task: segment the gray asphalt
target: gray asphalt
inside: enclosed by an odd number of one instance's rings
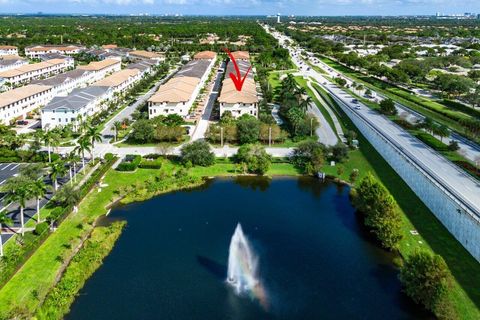
[[[379,134],[380,134],[397,148],[397,150],[418,166],[428,178],[441,187],[450,196],[456,200],[465,211],[480,220],[480,184],[475,180],[441,155],[411,135],[403,129],[382,115],[374,111],[360,103],[360,110],[354,109],[358,104],[352,102],[353,97],[331,82],[313,69],[307,70],[304,63],[292,55],[292,60],[299,68],[305,77],[311,77],[327,90],[337,102],[345,108],[350,108],[354,112],[365,122],[376,129]],[[273,35],[282,42],[287,37],[282,35]]]

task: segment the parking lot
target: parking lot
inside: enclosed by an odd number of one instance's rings
[[[17,163],[0,163],[0,186],[4,184],[7,179],[11,177],[16,175],[19,171],[21,167],[26,165],[27,164]]]

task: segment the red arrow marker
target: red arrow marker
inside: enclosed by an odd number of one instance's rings
[[[229,75],[233,82],[237,90],[237,91],[241,91],[245,80],[252,67],[251,65],[242,79],[241,74],[239,68],[235,59],[231,53],[227,48],[224,49],[226,54],[227,53],[234,65],[235,70],[236,72],[236,76],[232,73],[229,74]]]

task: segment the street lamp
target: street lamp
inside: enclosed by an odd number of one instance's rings
[[[311,129],[311,133],[310,136],[313,136],[313,116],[310,120]]]

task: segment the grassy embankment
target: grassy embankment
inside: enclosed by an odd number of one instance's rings
[[[404,258],[419,248],[441,255],[447,263],[455,279],[452,290],[449,295],[462,319],[480,319],[480,292],[477,288],[480,288],[480,265],[448,231],[389,165],[365,138],[360,133],[358,137],[360,145],[360,150],[351,152],[349,161],[345,164],[345,172],[340,177],[346,180],[352,164],[358,165],[360,173],[360,179],[368,171],[372,172],[385,186],[397,201],[402,216],[403,224],[402,228],[403,238],[400,243],[399,251]],[[358,132],[350,120],[319,85],[313,86],[337,112],[338,118],[344,127]],[[329,174],[337,175],[334,167],[324,167],[324,171]],[[410,230],[417,230],[420,235],[412,235]]]
[[[84,285],[87,279],[101,266],[104,259],[110,252],[115,244],[121,233],[123,228],[126,223],[122,222],[115,222],[108,226],[95,227],[90,236],[83,244],[83,245],[71,261],[59,281],[47,296],[44,302],[36,313],[38,320],[46,319],[44,320],[62,319],[64,315],[68,313],[71,305],[74,301],[77,293]]]
[[[445,125],[459,133],[464,134],[465,130],[459,121],[463,119],[473,119],[472,115],[448,107],[435,101],[415,95],[403,89],[366,75],[344,66],[330,59],[323,57],[321,60],[331,67],[341,72],[356,82],[393,100],[398,102],[423,115],[431,118],[437,122]],[[477,138],[476,142],[480,142]]]

